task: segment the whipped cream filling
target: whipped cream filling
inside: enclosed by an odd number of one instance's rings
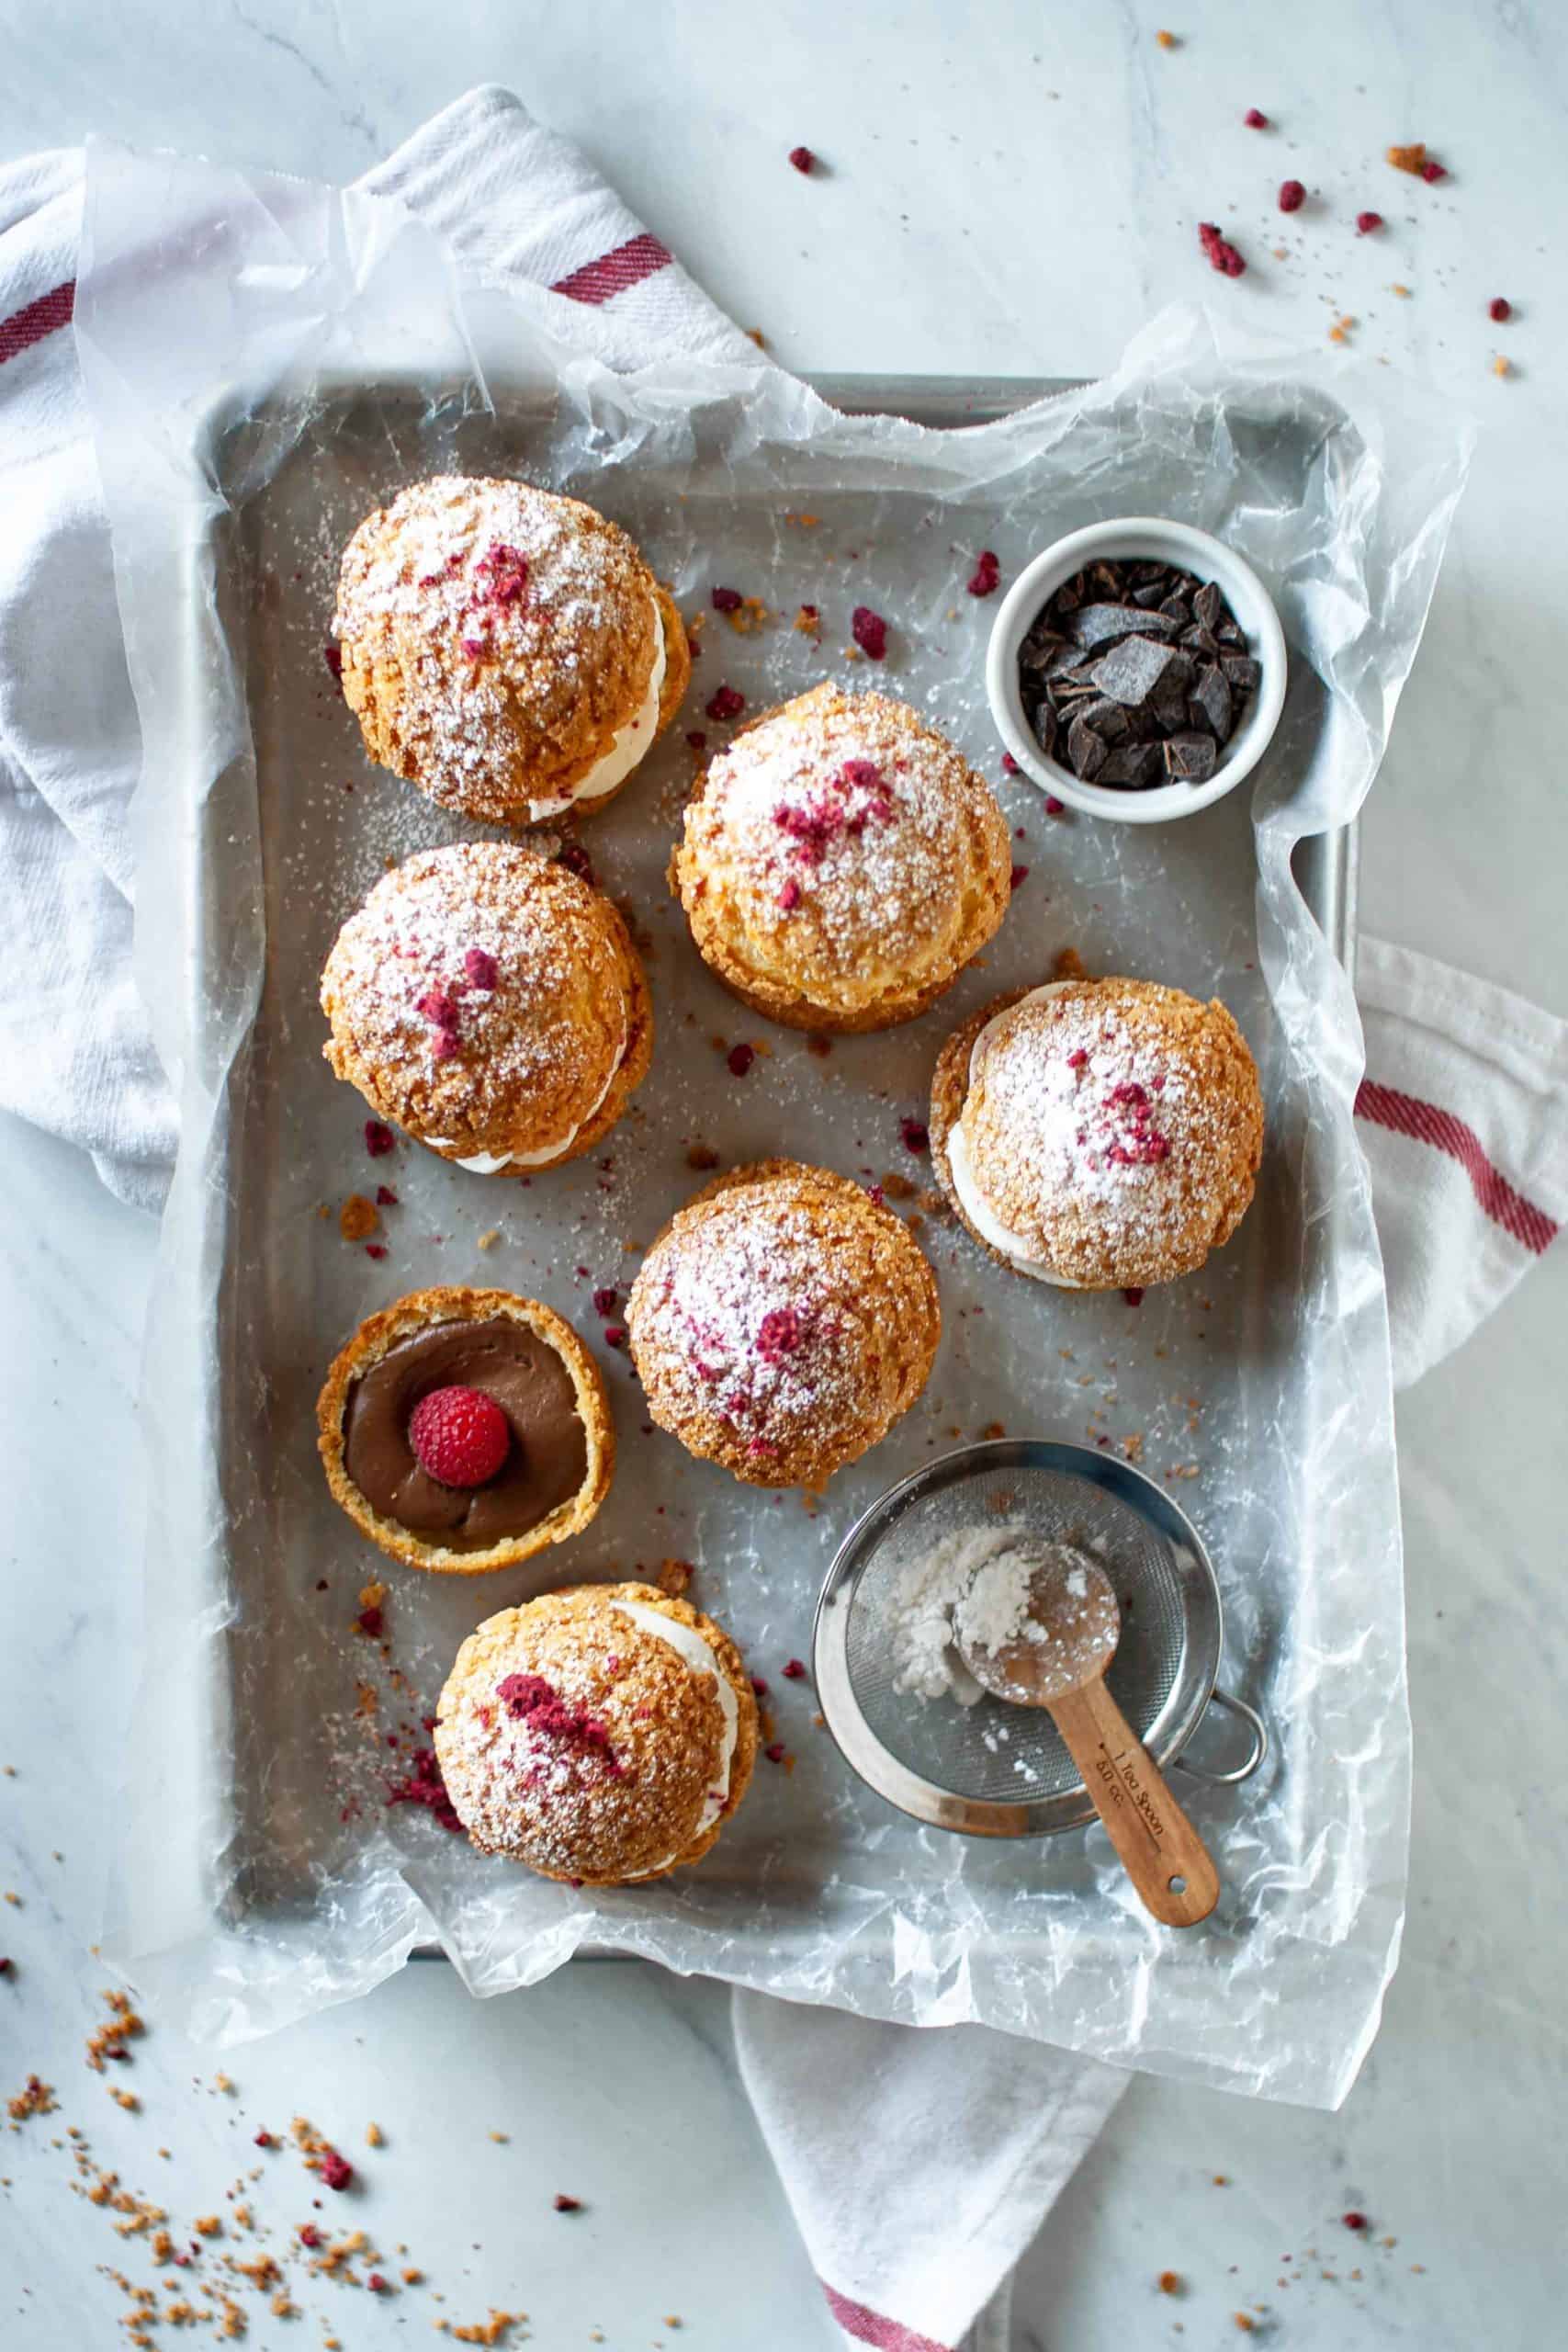
[[[507,1155],[481,1152],[458,1159],[456,1163],[467,1171],[491,1176],[511,1167],[529,1168],[544,1165],[570,1148],[582,1129],[597,1114],[605,1101],[625,1057],[629,1031],[625,1024],[606,1078],[595,1100],[576,1123],[561,1136],[536,1151]],[[434,1149],[451,1148],[451,1139],[423,1138]]]
[[[1082,1288],[1084,1284],[1054,1271],[1032,1252],[1029,1243],[1005,1227],[986,1200],[979,1184],[964,1131],[962,1111],[945,1140],[953,1188],[967,1217],[977,1232],[1021,1273],[1057,1287]],[[973,1086],[984,1046],[1001,1022],[1022,1005],[1060,993],[1072,983],[1059,981],[1043,985],[987,1022],[974,1042],[969,1063],[969,1083]]]
[[[649,684],[641,707],[632,719],[615,732],[611,746],[598,763],[565,795],[528,804],[530,820],[537,822],[578,804],[604,797],[626,778],[644,756],[656,736],[666,663],[666,645],[661,614],[656,598],[651,600],[655,643],[655,656]]]
[[[707,1639],[698,1630],[641,1603],[616,1600],[613,1607],[644,1631],[676,1649],[694,1673],[713,1676],[723,1716],[720,1770],[716,1782],[707,1792],[702,1815],[691,1837],[702,1837],[721,1815],[728,1800],[732,1766],[739,1733],[739,1702]],[[635,1876],[650,1877],[667,1869],[678,1857],[674,1852]]]

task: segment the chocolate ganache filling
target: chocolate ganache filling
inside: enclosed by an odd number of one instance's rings
[[[504,1317],[483,1321],[450,1321],[429,1326],[394,1345],[350,1386],[344,1413],[344,1459],[347,1475],[376,1512],[422,1540],[459,1552],[482,1550],[528,1532],[582,1489],[588,1468],[587,1439],[570,1371],[555,1348],[523,1323]],[[420,1466],[409,1437],[409,1420],[423,1396],[451,1385],[475,1388],[493,1399],[507,1418],[512,1447],[499,1472],[482,1487],[465,1490],[443,1486]]]

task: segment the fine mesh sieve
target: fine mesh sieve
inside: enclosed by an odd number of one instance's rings
[[[1220,1596],[1212,1566],[1195,1530],[1162,1489],[1129,1464],[1073,1442],[1005,1441],[967,1447],[929,1464],[882,1496],[846,1536],[822,1589],[814,1631],[814,1668],[822,1713],[846,1760],[882,1796],[922,1821],[981,1836],[1043,1835],[1092,1821],[1096,1812],[1049,1714],[984,1697],[967,1707],[948,1697],[926,1700],[896,1687],[909,1570],[944,1540],[968,1531],[1013,1531],[1044,1542],[1071,1544],[1093,1555],[1109,1573],[1122,1610],[1122,1635],[1106,1680],[1131,1724],[1161,1769],[1179,1756],[1212,1699],[1247,1722],[1251,1751],[1240,1767],[1201,1776],[1231,1783],[1250,1776],[1266,1754],[1266,1730],[1253,1710],[1214,1688],[1223,1638]]]

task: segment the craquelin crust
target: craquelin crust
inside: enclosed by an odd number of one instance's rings
[[[374,762],[412,782],[440,805],[481,820],[521,826],[605,808],[620,787],[573,802],[573,794],[643,707],[653,674],[661,619],[666,666],[656,733],[670,722],[691,672],[685,632],[671,601],[626,534],[591,507],[515,481],[448,475],[416,482],[362,521],[343,555],[334,625],[342,657],[341,686]]]
[[[1069,1007],[1110,1007],[1135,1042],[1179,1070],[1201,1112],[1185,1136],[1179,1126],[1172,1155],[1149,1173],[1156,1208],[1130,1216],[1065,1188],[1044,1196],[1032,1181],[1020,1141],[993,1118],[978,1129],[987,1199],[1004,1227],[1032,1241],[1034,1253],[1075,1287],[1091,1290],[1148,1286],[1192,1272],[1234,1233],[1252,1198],[1262,1150],[1263,1110],[1255,1061],[1230,1012],[1218,1000],[1205,1003],[1158,983],[1110,978],[1061,982],[1056,995],[1032,1012],[1043,1040]],[[991,1021],[1034,993],[1025,987],[997,997],[950,1035],[939,1055],[932,1079],[929,1125],[933,1169],[945,1197],[974,1239],[998,1263],[1019,1272],[973,1225],[953,1184],[948,1140],[971,1095],[971,1061],[976,1041]]]
[[[784,1025],[844,1033],[875,1030],[915,1018],[939,997],[1000,926],[1011,891],[1008,826],[991,788],[952,744],[906,707],[874,692],[852,695],[827,683],[754,718],[710,763],[689,806],[669,875],[704,961],[751,1009]],[[868,763],[879,782],[845,787],[845,762]],[[826,811],[826,838],[803,838],[802,827]]]
[[[878,1442],[920,1395],[940,1340],[941,1318],[935,1275],[901,1221],[855,1183],[833,1172],[782,1159],[728,1170],[696,1193],[656,1238],[633,1285],[626,1310],[629,1343],[651,1419],[698,1457],[716,1461],[749,1485],[817,1487]]]
[[[604,894],[526,845],[470,841],[420,854],[381,879],[340,933],[323,970],[321,999],[333,1032],[323,1050],[337,1076],[355,1085],[378,1114],[451,1161],[488,1155],[513,1162],[493,1173],[522,1178],[590,1152],[614,1125],[651,1064],[653,1017],[646,975],[624,919]],[[430,1015],[433,994],[448,997],[457,1009],[458,1050],[441,1059],[439,1025]],[[494,986],[478,989],[466,975],[466,955],[476,946],[493,956]],[[543,1159],[534,1157],[569,1134],[570,1140]]]
[[[516,1565],[581,1532],[594,1517],[609,1490],[615,1467],[615,1442],[612,1409],[602,1374],[582,1341],[563,1318],[547,1305],[498,1289],[436,1285],[410,1294],[366,1320],[335,1357],[317,1402],[318,1446],[332,1495],[363,1534],[388,1555],[412,1566],[445,1575],[473,1576]],[[344,1418],[349,1390],[393,1345],[419,1330],[447,1321],[482,1321],[503,1316],[526,1327],[557,1351],[570,1374],[586,1440],[587,1469],[580,1492],[524,1533],[481,1552],[455,1550],[427,1542],[376,1512],[348,1476],[344,1459]]]
[[[519,1861],[546,1877],[598,1887],[648,1883],[703,1859],[747,1792],[759,1742],[759,1710],[739,1652],[719,1625],[685,1601],[636,1582],[555,1592],[489,1618],[462,1645],[440,1699],[434,1739],[446,1790],[476,1848]],[[620,1771],[613,1777],[587,1770],[553,1778],[516,1753],[516,1735],[495,1692],[513,1674],[537,1675],[607,1733]],[[666,1643],[617,1611],[616,1600],[630,1600],[701,1634],[737,1702],[737,1736],[724,1811],[705,1830],[698,1827],[721,1753],[724,1718],[712,1684]]]

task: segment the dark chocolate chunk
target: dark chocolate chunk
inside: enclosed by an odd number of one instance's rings
[[[1129,734],[1128,710],[1112,699],[1098,695],[1077,705],[1076,715],[1102,737],[1110,746],[1123,741]]]
[[[1161,747],[1157,742],[1125,743],[1111,752],[1096,780],[1103,786],[1140,788],[1164,780],[1164,765]]]
[[[1158,608],[1161,615],[1171,621],[1173,631],[1191,625],[1193,616],[1188,600],[1179,594],[1171,594],[1165,598]]]
[[[1067,756],[1076,775],[1086,783],[1093,781],[1105,763],[1108,753],[1104,741],[1080,718],[1075,718],[1067,734]]]
[[[1196,624],[1182,633],[1178,641],[1181,648],[1212,661],[1217,657],[1220,650],[1218,641],[1210,629]]]
[[[1122,705],[1141,705],[1150,701],[1164,678],[1183,658],[1172,648],[1142,635],[1123,639],[1092,665],[1091,675],[1100,694]]]
[[[1157,607],[1163,600],[1168,592],[1163,576],[1144,585],[1136,587],[1132,591],[1132,601],[1141,607],[1147,609]]]
[[[1200,671],[1190,694],[1190,714],[1195,726],[1206,728],[1220,744],[1225,741],[1231,732],[1233,722],[1231,688],[1217,663],[1210,663]]]
[[[1214,632],[1220,643],[1225,650],[1239,653],[1246,650],[1247,640],[1243,632],[1234,622],[1226,620]]]
[[[1193,731],[1171,736],[1164,745],[1164,760],[1168,774],[1173,781],[1205,782],[1213,775],[1217,764],[1218,748],[1213,738],[1206,733]]]
[[[1158,637],[1174,635],[1175,631],[1158,613],[1153,615],[1134,605],[1103,602],[1086,605],[1073,616],[1072,632],[1080,648],[1088,649],[1137,633]]]
[[[1048,701],[1043,701],[1032,716],[1032,726],[1036,739],[1046,757],[1057,757],[1058,723],[1055,712]]]
[[[1219,626],[1224,607],[1222,594],[1216,583],[1210,582],[1199,587],[1192,599],[1194,618],[1206,629],[1213,632]]]
[[[1222,655],[1220,666],[1235,695],[1244,696],[1255,691],[1260,680],[1260,664],[1249,656],[1226,653]]]

